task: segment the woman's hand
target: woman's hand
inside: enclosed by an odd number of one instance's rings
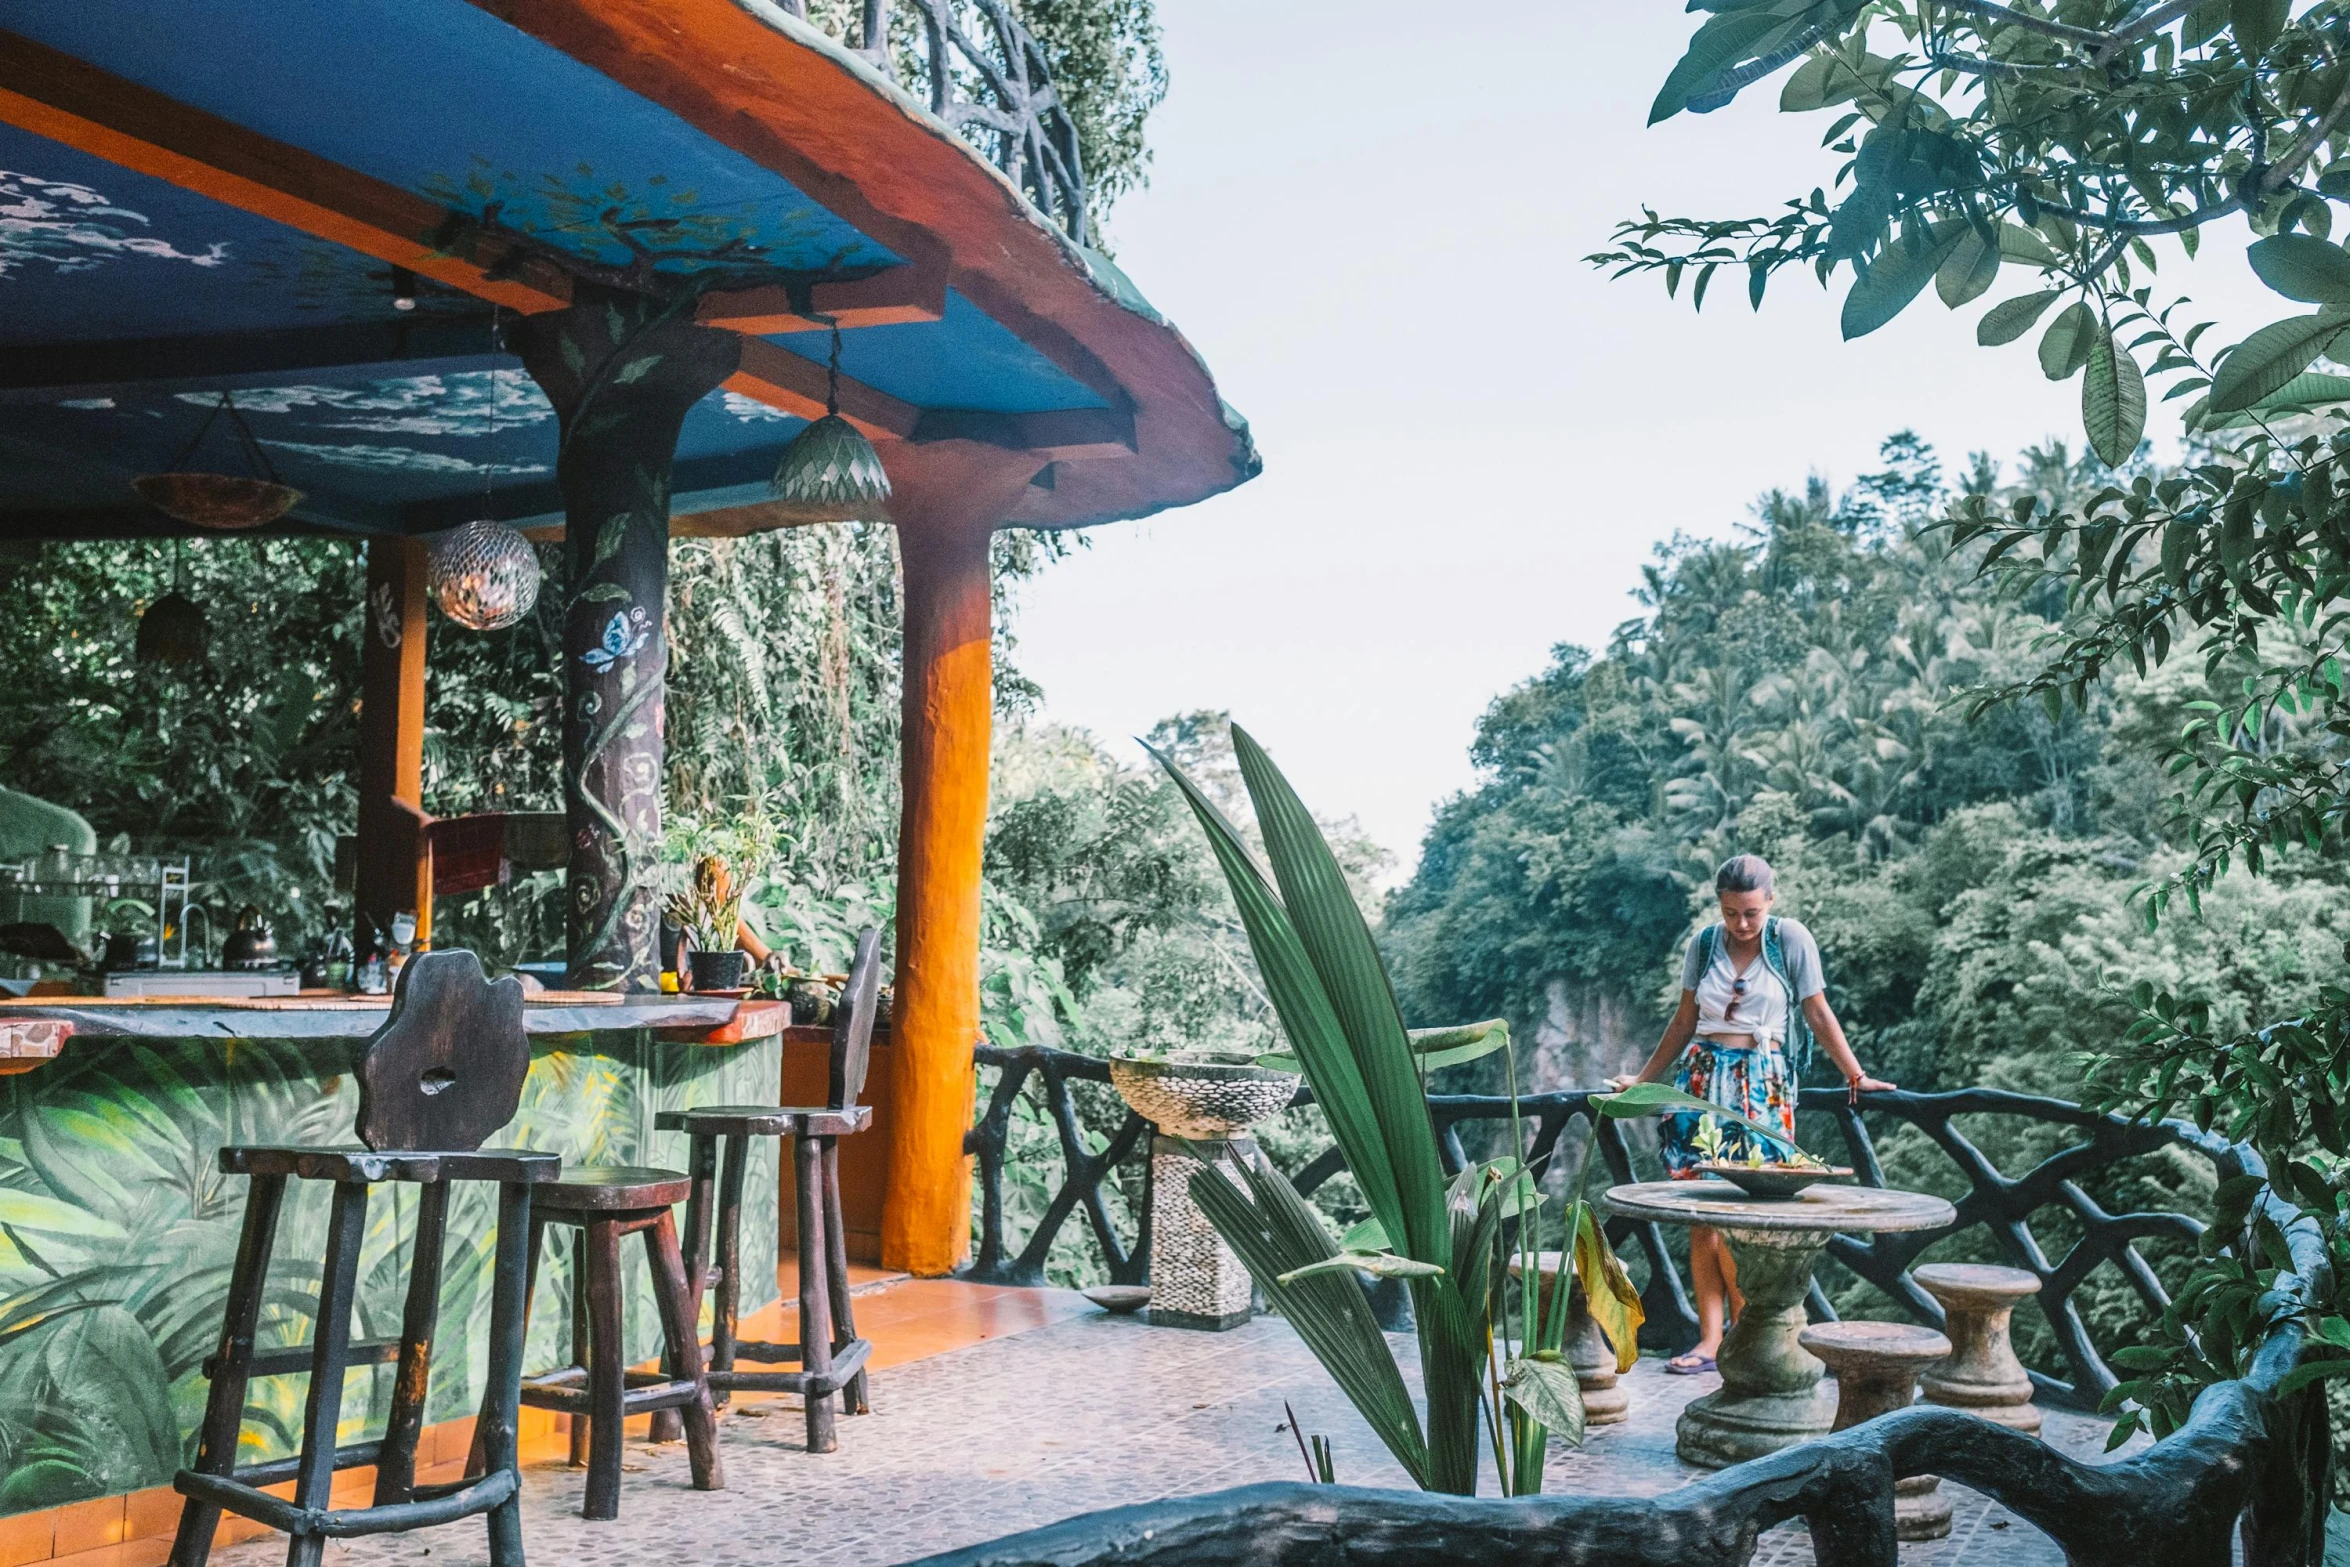
[[[1863,1073],[1848,1081],[1848,1085],[1853,1092],[1857,1093],[1895,1090],[1898,1086],[1893,1082],[1876,1079]]]
[[[1637,1074],[1619,1074],[1605,1080],[1604,1087],[1612,1092],[1621,1092],[1635,1084],[1647,1080]]]

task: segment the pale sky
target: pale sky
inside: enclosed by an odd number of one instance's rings
[[[1746,308],[1742,275],[1722,274],[1702,316],[1646,278],[1613,282],[1581,260],[1642,205],[1691,216],[1759,215],[1833,177],[1839,158],[1817,147],[1830,116],[1778,115],[1776,78],[1715,115],[1644,128],[1648,102],[1698,21],[1673,0],[1491,0],[1447,12],[1396,0],[1159,0],[1173,88],[1151,125],[1153,183],[1118,207],[1110,226],[1122,266],[1204,354],[1228,400],[1251,419],[1267,466],[1258,481],[1196,507],[1092,531],[1092,545],[1026,590],[1014,657],[1045,689],[1047,718],[1088,726],[1137,761],[1129,736],[1184,708],[1227,708],[1270,748],[1318,814],[1356,814],[1408,872],[1435,803],[1474,781],[1466,752],[1477,717],[1496,694],[1540,670],[1555,642],[1605,645],[1655,544],[1675,532],[1727,533],[1758,491],[1823,471],[1839,484],[1872,467],[1881,437],[1907,425],[1937,445],[1950,469],[1976,447],[2005,456],[2052,434],[2078,445],[2078,381],[2046,382],[2026,339],[1996,351],[1974,346],[1981,305],[2024,289],[2011,271],[1984,302],[1953,315],[1929,294],[1888,328],[1850,345],[1836,334],[1842,290],[1783,275],[1758,317]],[[2223,324],[2212,347],[2295,309],[2250,280],[2240,230],[2211,233],[2192,267],[2167,247],[2157,287],[2190,292]]]

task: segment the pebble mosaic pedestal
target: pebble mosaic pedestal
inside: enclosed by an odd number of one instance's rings
[[[1728,1467],[1827,1434],[1834,1425],[1834,1406],[1819,1387],[1824,1367],[1798,1340],[1807,1323],[1804,1304],[1814,1265],[1832,1233],[1931,1229],[1956,1222],[1951,1204],[1929,1195],[1858,1186],[1818,1185],[1784,1199],[1751,1199],[1725,1181],[1699,1180],[1622,1185],[1608,1191],[1605,1203],[1617,1216],[1720,1229],[1731,1247],[1744,1307],[1717,1356],[1722,1387],[1689,1404],[1677,1424],[1676,1452],[1687,1462],[1710,1468]]]
[[[1215,1154],[1217,1163],[1229,1169],[1236,1158],[1261,1158],[1251,1139],[1188,1143],[1155,1133],[1152,1140],[1152,1295],[1147,1319],[1155,1325],[1221,1331],[1245,1324],[1253,1314],[1254,1286],[1245,1265],[1215,1230],[1189,1193],[1191,1176],[1204,1166],[1190,1151]]]

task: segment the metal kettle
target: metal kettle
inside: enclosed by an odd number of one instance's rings
[[[233,929],[224,940],[222,952],[222,968],[230,970],[254,970],[274,967],[278,961],[278,949],[273,934],[264,922],[257,906],[247,905],[239,914]]]

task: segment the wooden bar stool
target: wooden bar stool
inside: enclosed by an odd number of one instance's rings
[[[588,1467],[582,1517],[598,1521],[618,1518],[625,1417],[673,1409],[682,1415],[694,1489],[708,1491],[725,1488],[711,1395],[697,1336],[698,1306],[682,1256],[672,1209],[688,1196],[691,1182],[683,1172],[645,1167],[583,1167],[564,1171],[561,1179],[540,1188],[532,1217],[526,1302],[534,1293],[544,1231],[551,1224],[577,1228],[572,1286],[572,1364],[523,1381],[520,1402],[572,1415],[572,1460]],[[662,1373],[629,1371],[622,1309],[621,1240],[630,1233],[642,1235],[665,1339]]]
[[[521,985],[511,977],[489,984],[474,953],[457,949],[421,954],[404,966],[389,1019],[370,1041],[359,1067],[358,1148],[224,1147],[221,1168],[251,1181],[218,1351],[203,1364],[210,1388],[196,1463],[175,1475],[174,1488],[186,1498],[170,1559],[174,1567],[203,1567],[223,1509],[288,1532],[291,1567],[319,1564],[326,1539],[405,1531],[487,1512],[491,1561],[498,1567],[523,1567],[516,1426],[533,1191],[557,1176],[561,1162],[552,1153],[480,1149],[480,1142],[513,1119],[529,1062]],[[487,1379],[477,1440],[485,1461],[476,1474],[450,1484],[415,1485],[414,1464],[428,1390],[450,1182],[491,1181],[500,1185]],[[332,1207],[311,1345],[262,1353],[254,1346],[287,1179],[331,1181]],[[418,1186],[419,1212],[400,1336],[354,1343],[351,1322],[371,1187],[387,1181]],[[303,1372],[310,1376],[298,1457],[237,1466],[248,1380]],[[381,1440],[336,1446],[346,1368],[395,1363],[392,1408]],[[340,1509],[331,1505],[334,1473],[371,1463],[378,1470],[371,1507]],[[290,1502],[261,1489],[289,1479],[296,1486]]]
[[[714,1325],[708,1382],[721,1401],[733,1390],[795,1392],[804,1398],[809,1452],[836,1451],[834,1394],[844,1392],[850,1414],[869,1412],[865,1366],[872,1347],[855,1330],[849,1284],[839,1176],[838,1138],[867,1129],[873,1112],[857,1103],[865,1084],[879,983],[878,932],[869,927],[861,933],[846,987],[834,1017],[827,1104],[813,1107],[729,1106],[659,1113],[656,1129],[686,1131],[691,1141],[687,1230],[697,1300],[714,1287]],[[758,1137],[788,1138],[794,1147],[800,1341],[782,1345],[738,1339],[741,1213],[750,1139]],[[738,1360],[800,1366],[792,1372],[735,1369]],[[717,1253],[711,1253],[713,1219]]]

